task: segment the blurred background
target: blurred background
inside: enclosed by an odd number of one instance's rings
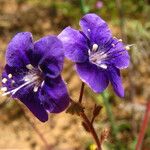
[[[103,107],[99,116],[98,116],[94,125],[99,134],[104,130],[109,130],[109,133],[103,145],[104,150],[134,150],[142,119],[146,108],[146,104],[150,98],[150,0],[84,0],[82,4],[80,0],[0,0],[0,73],[1,73],[5,64],[5,51],[8,43],[17,32],[28,31],[32,32],[35,40],[49,34],[57,35],[63,29],[67,26],[71,26],[79,30],[79,21],[83,13],[93,12],[99,15],[108,22],[109,26],[112,30],[113,34],[118,38],[122,38],[126,44],[133,44],[129,51],[131,58],[131,63],[129,68],[122,71],[123,84],[125,88],[125,98],[123,99],[118,98],[114,93],[110,85],[103,95],[95,94],[86,86],[83,103],[86,107],[86,112],[90,118],[92,113],[92,109],[95,103],[99,104]],[[0,150],[45,150],[46,148],[50,150],[94,150],[94,143],[90,135],[84,131],[84,129],[81,124],[81,119],[77,116],[73,116],[64,112],[56,115],[52,114],[49,115],[49,121],[45,123],[40,122],[18,101],[13,101],[9,98],[0,96]],[[63,76],[68,85],[68,89],[71,96],[74,100],[78,99],[81,82],[74,70],[73,64],[66,59],[63,74]],[[149,125],[142,146],[142,150],[150,150],[150,127]],[[85,9],[81,9],[83,4]]]

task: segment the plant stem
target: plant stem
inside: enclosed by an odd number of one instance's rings
[[[91,120],[91,123],[92,125],[96,117],[94,114]],[[96,107],[96,103],[94,106],[94,111]]]
[[[101,147],[101,143],[95,130],[92,123],[90,121],[84,112],[84,110],[80,112],[80,115],[85,123],[86,123],[89,129],[91,134],[92,134],[93,138],[95,141],[97,146],[97,150],[102,150]],[[84,83],[82,82],[80,93],[79,100],[77,101],[81,104],[82,103],[82,99],[84,91]]]
[[[96,132],[93,126],[89,120],[84,112],[81,112],[80,115],[86,124],[87,124],[91,134],[92,134],[93,137],[95,141],[97,146],[97,150],[103,150],[101,148],[101,144],[98,137]]]
[[[147,108],[145,112],[143,120],[141,125],[140,132],[138,136],[138,141],[136,145],[136,150],[140,150],[141,148],[144,137],[148,124],[150,117],[150,100],[147,104]]]
[[[84,91],[84,87],[85,85],[83,81],[81,87],[80,92],[79,101],[77,102],[82,103],[82,99]]]

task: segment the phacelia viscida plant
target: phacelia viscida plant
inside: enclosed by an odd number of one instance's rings
[[[64,111],[71,101],[71,104],[66,111],[72,114],[76,114],[83,119],[82,124],[86,131],[90,133],[95,141],[98,150],[102,150],[102,143],[108,135],[108,130],[104,130],[98,135],[93,125],[94,120],[99,114],[102,108],[102,106],[95,104],[92,113],[92,119],[88,118],[84,111],[86,107],[82,105],[82,99],[84,92],[84,85],[87,84],[94,92],[99,93],[103,92],[107,87],[110,81],[117,96],[124,97],[124,92],[120,74],[120,70],[128,67],[130,59],[127,49],[130,48],[123,43],[122,40],[112,36],[112,34],[106,22],[101,18],[95,14],[86,14],[80,21],[81,30],[76,30],[70,27],[66,27],[58,36],[46,36],[37,41],[33,42],[32,34],[29,32],[21,32],[14,36],[14,37],[8,45],[6,52],[6,65],[2,74],[2,86],[3,96],[10,96],[15,99],[18,99],[27,106],[32,113],[41,121],[44,122],[48,120],[48,113],[58,113]],[[79,96],[79,100],[77,101],[69,97],[66,85],[61,76],[61,72],[63,68],[64,55],[75,63],[77,73],[82,81],[82,84]]]

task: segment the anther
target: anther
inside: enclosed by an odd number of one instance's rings
[[[26,67],[27,69],[32,70],[34,67],[30,64],[26,65]]]
[[[101,64],[100,67],[104,69],[107,69],[107,65],[105,64]]]
[[[88,29],[88,33],[89,32],[92,30]]]
[[[117,40],[120,42],[122,42],[122,39]]]
[[[128,46],[125,47],[126,50],[130,50],[130,47]]]
[[[112,47],[115,47],[115,44],[112,44]]]
[[[8,74],[8,78],[11,79],[12,78],[12,74]]]
[[[7,82],[7,78],[3,78],[2,80],[3,81],[1,82],[5,84]]]
[[[37,92],[38,90],[38,86],[35,86],[33,89],[34,92]]]
[[[125,48],[126,50],[130,50],[130,47],[134,46],[136,44],[129,44],[131,45],[127,45]]]
[[[7,91],[7,87],[3,87],[2,86],[1,91],[6,92]]]
[[[93,52],[97,51],[98,47],[98,45],[97,44],[93,44],[92,51],[95,51]]]

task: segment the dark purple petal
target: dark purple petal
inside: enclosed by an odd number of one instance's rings
[[[29,86],[31,87],[23,88],[17,92],[16,93],[13,97],[13,98],[17,98],[28,107],[28,108],[40,121],[44,122],[48,120],[48,115],[46,111],[40,101],[38,93],[33,92],[33,87]]]
[[[121,76],[120,78],[120,73],[119,69],[118,69],[114,67],[110,67],[108,70],[109,79],[111,83],[116,94],[120,97],[124,97],[124,90],[122,85]]]
[[[49,78],[48,77],[45,81],[45,83],[41,90],[40,95],[40,99],[43,104],[43,105],[48,112],[54,113],[58,113],[64,111],[69,104],[70,99],[69,98],[65,83],[64,82],[59,75],[58,77],[52,80]]]
[[[89,38],[91,42],[91,44],[94,44],[103,45],[110,39],[112,35],[110,29],[109,30],[108,26],[105,21],[100,18],[100,17],[95,14],[86,14],[80,21],[80,25],[82,29],[82,30]]]
[[[77,30],[72,29],[71,27],[68,27],[64,29],[58,36],[58,37],[63,43],[63,44],[65,51],[65,56],[70,59],[74,62],[83,62],[87,60],[88,58],[88,49],[89,49],[88,47],[87,40],[83,34]]]
[[[93,89],[93,91],[98,93],[103,91],[104,90],[105,90],[108,85],[109,82],[106,72],[100,68],[99,68],[95,65],[88,62],[84,62],[86,63],[77,63],[76,66],[77,73],[78,73],[82,81],[86,83],[87,85]]]
[[[30,62],[27,56],[27,52],[31,49],[33,49],[32,34],[29,32],[22,32],[17,34],[16,34],[9,44],[6,52],[6,61],[9,66],[18,67],[26,66],[26,65],[30,63]]]
[[[37,63],[40,67],[44,73],[48,73],[50,77],[57,77],[60,73],[62,71],[64,59],[63,48],[61,41],[56,37],[54,36],[47,36],[42,38],[34,44],[34,50],[32,55],[33,57],[33,62]]]

